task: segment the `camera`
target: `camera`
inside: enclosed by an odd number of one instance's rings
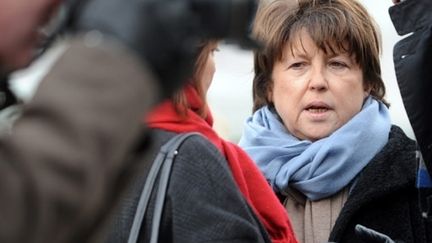
[[[256,47],[256,43],[250,38],[251,24],[255,14],[257,6],[257,0],[141,0],[143,6],[146,11],[142,13],[156,20],[155,22],[164,22],[164,31],[173,33],[184,32],[187,38],[201,38],[224,39],[225,42],[238,44],[241,48],[248,49]],[[41,31],[45,38],[35,56],[36,58],[43,54],[58,37],[63,35],[73,28],[74,16],[85,10],[87,0],[65,0],[60,7],[56,15],[52,19]],[[105,14],[101,8],[100,14]]]

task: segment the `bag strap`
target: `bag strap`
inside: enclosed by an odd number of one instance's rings
[[[161,147],[151,168],[148,175],[140,197],[127,243],[135,243],[137,242],[143,219],[145,215],[150,198],[152,192],[156,181],[159,177],[159,183],[156,195],[155,207],[151,225],[151,232],[150,243],[156,243],[158,239],[159,228],[167,189],[171,170],[174,158],[178,153],[178,149],[185,140],[190,137],[196,135],[200,136],[200,134],[196,132],[192,132],[188,133],[184,133],[176,135],[167,142]]]

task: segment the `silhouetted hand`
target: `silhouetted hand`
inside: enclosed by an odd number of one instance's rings
[[[403,242],[393,240],[388,236],[359,224],[358,223],[355,227],[355,231],[356,235],[366,243],[397,243],[397,242],[401,243]]]

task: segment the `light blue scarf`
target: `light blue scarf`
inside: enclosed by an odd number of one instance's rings
[[[244,132],[239,144],[254,160],[272,186],[275,191],[287,195],[288,185],[298,190],[311,200],[316,200],[328,197],[336,193],[349,184],[368,163],[387,143],[391,125],[388,108],[381,102],[369,97],[365,102],[361,111],[345,124],[329,136],[313,142],[306,140],[300,140],[291,135],[275,114],[266,107],[257,110],[246,122]]]

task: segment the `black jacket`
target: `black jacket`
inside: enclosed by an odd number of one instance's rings
[[[244,199],[233,178],[226,160],[215,146],[203,137],[193,136],[185,141],[179,149],[173,164],[161,225],[159,242],[176,242],[180,243],[205,242],[270,242],[265,230]],[[148,173],[149,167],[161,146],[176,134],[155,129],[153,133],[155,152],[150,158],[143,158],[142,162],[144,166],[138,174],[132,189],[123,199],[119,208],[113,219],[113,224],[109,231],[107,242],[114,243],[127,242],[129,233],[141,191]],[[141,228],[139,242],[148,242],[150,229],[151,213],[145,216],[143,227]],[[148,212],[152,212],[154,205],[154,197],[152,197],[149,206]]]
[[[401,240],[406,243],[414,242],[419,243],[423,243],[432,242],[431,231],[425,223],[420,214],[417,191],[415,187],[416,175],[415,142],[407,137],[400,128],[393,126],[390,135],[388,143],[379,154],[377,154],[361,173],[355,183],[330,235],[330,241],[341,243],[342,242],[352,243],[359,242],[365,243],[358,239],[354,232],[354,228],[356,224],[360,224],[390,236],[394,240]]]
[[[403,35],[412,34],[397,43],[394,48],[394,61],[397,79],[405,108],[430,174],[432,174],[432,104],[432,0],[407,0],[390,8],[390,16],[399,35]]]

